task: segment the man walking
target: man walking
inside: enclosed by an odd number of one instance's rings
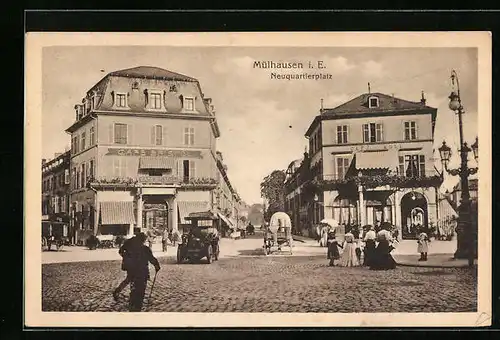
[[[140,233],[136,236],[138,240],[130,250],[130,262],[128,266],[128,273],[130,278],[131,287],[129,305],[129,311],[134,312],[140,312],[142,309],[147,281],[150,278],[148,264],[150,263],[155,267],[156,273],[161,269],[158,260],[154,257],[150,248],[144,244],[147,238],[147,237],[144,233]]]
[[[130,267],[131,257],[133,252],[133,248],[138,246],[137,245],[140,241],[136,234],[131,238],[125,240],[119,250],[119,253],[122,258],[122,263],[121,270],[128,272],[126,277],[113,292],[113,297],[117,302],[120,292],[131,282]]]

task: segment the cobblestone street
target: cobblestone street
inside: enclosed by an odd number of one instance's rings
[[[391,271],[371,271],[366,268],[351,268],[329,267],[325,256],[313,254],[309,256],[227,256],[211,264],[199,263],[177,265],[173,256],[159,258],[162,268],[158,275],[150,303],[147,303],[151,282],[148,283],[144,310],[155,312],[471,312],[476,310],[476,269],[462,268],[428,268],[400,267]],[[42,265],[42,311],[126,311],[129,289],[125,289],[117,303],[113,300],[111,292],[126,275],[120,268],[120,261],[96,261],[92,262],[57,263]]]

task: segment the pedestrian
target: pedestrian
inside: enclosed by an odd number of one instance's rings
[[[339,249],[338,249],[340,246],[336,238],[336,234],[335,229],[331,229],[328,235],[328,241],[327,259],[330,259],[329,264],[330,266],[334,266],[334,261],[339,259],[340,258]]]
[[[130,276],[131,289],[129,303],[129,311],[134,312],[140,312],[142,309],[143,303],[147,282],[150,277],[148,264],[150,263],[155,267],[156,273],[161,269],[158,260],[154,257],[150,248],[144,244],[148,237],[143,233],[139,233],[137,236],[137,241],[131,249],[129,249],[130,253],[130,262],[128,268],[129,268],[128,272]]]
[[[146,234],[147,238],[148,245],[151,250],[152,250],[152,246],[154,242],[155,237],[154,233],[152,229],[148,229]]]
[[[376,242],[376,237],[375,228],[371,225],[367,227],[369,229],[366,233],[364,237],[365,246],[364,253],[364,260],[363,265],[366,266],[370,266],[372,260],[374,255],[374,251],[376,246],[375,240]]]
[[[163,252],[167,252],[167,246],[169,238],[169,232],[168,228],[166,228],[163,230],[162,237],[162,241],[161,239],[162,245],[162,250]]]
[[[392,238],[390,231],[390,224],[386,224],[381,226],[381,230],[377,234],[377,238],[378,244],[374,251],[374,255],[370,261],[370,270],[381,270],[396,269],[396,263],[390,252],[394,249],[391,244]]]
[[[417,261],[427,261],[428,245],[430,241],[427,234],[423,232],[419,234],[419,235],[417,243],[418,245],[417,250],[421,255],[420,259]]]
[[[343,247],[343,253],[342,253],[339,265],[345,267],[352,267],[360,265],[358,258],[356,254],[356,245],[354,235],[349,231],[345,235],[345,239]]]
[[[117,301],[120,293],[131,281],[131,276],[130,271],[131,269],[130,264],[132,259],[131,257],[133,252],[133,248],[138,246],[136,244],[141,241],[137,237],[136,235],[124,241],[119,250],[119,253],[122,258],[122,262],[121,269],[127,273],[125,278],[113,292],[113,297],[115,301]]]

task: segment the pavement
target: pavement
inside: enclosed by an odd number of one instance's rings
[[[420,254],[416,253],[417,244],[415,240],[402,240],[396,245],[396,249],[391,253],[398,264],[404,266],[429,267],[441,267],[445,268],[456,267],[468,267],[468,262],[464,259],[453,259],[453,254],[456,249],[456,241],[432,241],[429,246],[428,261],[418,261]],[[46,251],[42,252],[42,264],[103,261],[121,260],[120,256],[117,248],[107,249],[88,250],[86,247],[72,246],[68,246],[59,251]],[[263,242],[262,234],[258,231],[256,234],[243,239],[236,239],[222,238],[220,244],[220,258],[258,257],[265,256],[262,246]],[[294,235],[294,241],[291,255],[284,250],[281,254],[272,256],[326,256],[326,248],[321,247],[315,240],[305,237]],[[171,246],[167,246],[167,252],[163,252],[160,243],[155,243],[153,246],[153,253],[157,258],[166,257],[176,257],[177,247]]]
[[[176,247],[169,247],[166,253],[161,252],[159,243],[153,246],[154,253],[159,259],[162,268],[158,274],[152,295],[150,281],[146,291],[144,311],[159,312],[284,312],[289,313],[314,312],[472,312],[477,310],[477,268],[436,268],[400,266],[393,270],[383,271],[372,271],[365,267],[330,267],[326,258],[326,248],[322,248],[313,240],[294,241],[293,255],[264,255],[262,233],[241,240],[222,239],[220,259],[210,264],[203,260],[198,263],[176,264]],[[91,251],[81,247],[66,247],[60,252],[42,252],[42,311],[86,311],[126,312],[129,288],[125,288],[118,301],[114,301],[111,292],[125,277],[117,249],[95,250]]]

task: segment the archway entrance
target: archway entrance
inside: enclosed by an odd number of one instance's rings
[[[170,230],[170,223],[168,216],[169,208],[166,196],[143,196],[144,201],[142,215],[143,222],[142,224],[143,228],[150,229],[159,233],[166,229]]]
[[[402,234],[402,239],[416,239],[418,233],[422,228],[426,229],[428,225],[428,216],[427,199],[421,194],[416,192],[412,192],[404,195],[401,200]]]

